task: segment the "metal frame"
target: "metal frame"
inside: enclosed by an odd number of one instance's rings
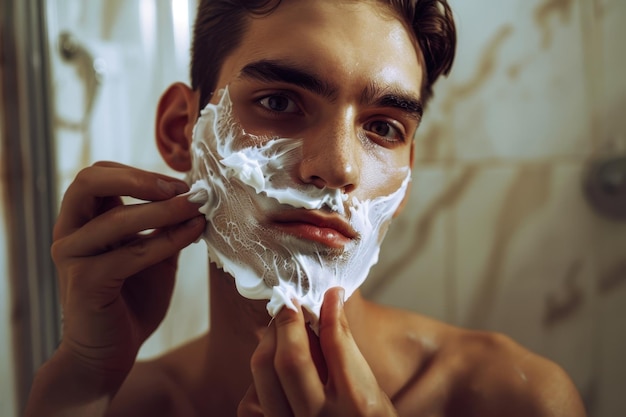
[[[0,106],[3,121],[0,139],[4,151],[0,170],[7,192],[3,199],[6,205],[9,254],[13,346],[18,414],[23,412],[34,374],[39,367],[54,351],[60,338],[60,315],[54,266],[49,254],[56,207],[55,163],[51,115],[52,103],[45,0],[1,0],[0,5],[0,82],[2,94]]]

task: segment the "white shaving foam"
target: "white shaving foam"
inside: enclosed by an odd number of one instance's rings
[[[193,132],[192,151],[192,168],[187,177],[191,185],[190,200],[204,204],[200,209],[208,221],[203,237],[207,244],[210,260],[234,278],[238,292],[248,299],[268,299],[267,310],[273,318],[284,305],[295,310],[293,299],[312,314],[312,328],[317,328],[324,293],[330,288],[337,286],[344,287],[346,299],[360,286],[377,260],[382,239],[395,212],[404,197],[411,176],[409,167],[401,168],[405,178],[397,191],[386,196],[360,202],[356,197],[350,198],[340,190],[296,183],[290,174],[301,159],[302,140],[285,138],[261,138],[246,133],[234,119],[228,91],[224,90],[218,105],[209,104],[202,111]],[[268,213],[275,213],[294,208],[331,211],[343,216],[359,235],[340,250],[278,231],[266,221]]]

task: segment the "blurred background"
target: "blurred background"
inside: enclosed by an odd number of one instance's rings
[[[419,133],[410,203],[389,232],[379,263],[362,289],[368,298],[419,312],[456,325],[504,332],[525,346],[559,363],[569,372],[583,396],[591,417],[626,416],[626,292],[626,79],[623,75],[626,64],[626,3],[620,0],[449,0],[456,14],[459,36],[457,59],[451,76],[438,84]],[[56,347],[59,339],[59,311],[56,299],[55,272],[49,254],[52,228],[63,192],[79,170],[98,160],[111,160],[173,175],[161,161],[154,143],[154,115],[159,94],[173,81],[187,81],[190,33],[196,0],[1,0],[0,9],[0,295],[0,409],[6,417],[20,416],[34,372]],[[205,243],[185,249],[172,305],[164,323],[142,348],[141,358],[150,358],[207,330],[208,321]]]

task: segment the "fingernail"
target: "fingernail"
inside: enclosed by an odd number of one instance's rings
[[[339,304],[342,308],[344,306],[345,298],[345,290],[342,288],[340,288],[337,293],[339,298]]]
[[[157,179],[157,186],[165,193],[170,196],[182,194],[188,191],[188,187],[186,183],[176,181],[170,182],[166,181],[162,179]]]
[[[180,182],[174,182],[174,188],[175,192],[177,195],[187,193],[185,192],[189,191],[189,187],[186,183]]]
[[[159,188],[167,195],[174,195],[175,191],[175,185],[162,179],[157,179],[156,183]]]

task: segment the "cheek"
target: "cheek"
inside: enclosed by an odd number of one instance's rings
[[[360,187],[363,193],[360,199],[371,199],[392,194],[400,188],[407,175],[407,171],[410,167],[409,162],[409,152],[382,150],[374,156],[370,155],[365,157],[361,170],[361,180]]]
[[[258,122],[255,122],[257,118],[254,113],[256,111],[255,106],[256,104],[254,100],[240,88],[237,87],[237,83],[234,83],[228,86],[229,95],[232,105],[232,115],[234,120],[246,133],[254,135],[260,135],[261,129]]]

